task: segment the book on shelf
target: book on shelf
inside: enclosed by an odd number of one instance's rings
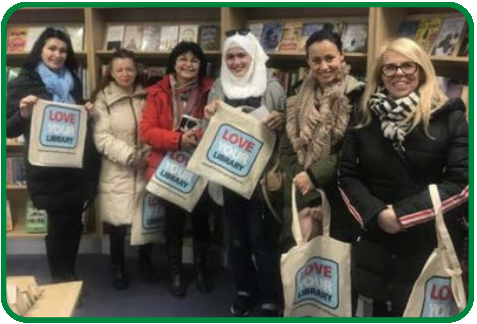
[[[143,30],[143,26],[141,25],[126,25],[125,28],[124,32],[123,47],[128,50],[130,50],[136,52],[140,50],[142,46]]]
[[[407,37],[413,39],[415,39],[416,35],[420,22],[420,20],[403,20],[400,25],[397,34],[397,36],[402,37]]]
[[[123,46],[123,42],[125,30],[125,26],[123,25],[108,25],[107,28],[106,33],[105,44],[104,49],[109,50],[119,49]]]
[[[200,32],[199,43],[203,50],[208,51],[216,50],[220,50],[220,27],[218,26],[201,26],[200,28]]]
[[[287,22],[284,24],[281,41],[280,42],[278,48],[279,51],[290,51],[294,52],[298,51],[300,38],[302,33],[303,23],[298,21],[296,22]]]
[[[199,26],[197,25],[188,24],[186,25],[180,25],[179,28],[179,42],[185,41],[186,42],[192,42],[197,43],[198,41],[198,34]]]
[[[14,186],[26,186],[26,169],[25,162],[23,157],[7,157],[7,185]]]
[[[442,20],[441,18],[434,18],[430,19],[421,19],[418,29],[416,33],[416,37],[415,39],[417,43],[419,43],[426,53],[430,53],[431,50],[434,44],[438,34],[441,26]]]
[[[458,49],[458,44],[460,44],[467,26],[466,18],[462,17],[463,18],[448,18],[443,20],[441,27],[433,48],[430,55],[441,55],[454,56]]]
[[[27,38],[28,28],[24,27],[8,27],[7,30],[7,52],[16,53],[20,53],[26,51],[27,45]]]
[[[161,28],[159,25],[145,25],[143,28],[141,51],[148,52],[155,52],[159,51],[159,44],[160,40]]]
[[[260,42],[265,52],[272,52],[276,51],[280,41],[283,30],[283,22],[274,22],[270,21],[264,23],[262,32]]]
[[[327,28],[332,29],[332,31],[342,37],[343,34],[347,24],[346,21],[338,20],[334,21],[329,21],[324,23],[323,28]]]
[[[343,51],[349,53],[365,53],[366,51],[367,35],[367,31],[368,27],[366,22],[358,22],[354,23],[348,23],[345,28],[342,37]]]
[[[457,55],[461,57],[468,57],[469,49],[469,29],[467,28],[465,32],[461,42],[459,46],[458,54]]]
[[[34,206],[31,200],[28,200],[26,208],[26,220],[25,218],[26,226],[26,233],[47,233],[47,214],[45,210],[39,209]]]
[[[13,225],[12,214],[10,204],[8,198],[6,201],[6,231],[9,232],[13,230]]]
[[[308,39],[313,33],[322,29],[324,25],[321,23],[313,22],[309,22],[307,23],[303,23],[302,32],[299,43],[299,50],[303,52],[306,48],[306,42]]]
[[[84,50],[84,26],[80,25],[66,25],[66,32],[69,34],[71,41],[73,49],[76,52],[80,52]]]
[[[261,38],[263,27],[264,24],[260,22],[255,22],[257,23],[250,23],[248,24],[248,28],[250,31],[250,33],[256,37],[259,42],[261,39]]]
[[[41,26],[33,26],[27,28],[27,37],[25,50],[26,52],[30,52],[34,44],[37,40],[41,34],[46,28]]]
[[[172,25],[168,26],[162,26],[160,39],[160,43],[159,50],[162,52],[168,52],[172,50],[177,44],[178,40],[179,26],[177,25]]]

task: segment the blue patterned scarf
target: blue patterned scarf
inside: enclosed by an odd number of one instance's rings
[[[74,85],[74,80],[72,75],[70,71],[66,68],[62,68],[56,72],[51,70],[42,62],[40,62],[36,69],[46,87],[47,92],[53,95],[53,101],[62,103],[66,103],[75,104],[75,100],[70,93],[73,89]]]

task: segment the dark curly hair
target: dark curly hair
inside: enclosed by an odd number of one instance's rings
[[[180,42],[175,46],[170,55],[168,59],[167,68],[166,73],[175,75],[175,66],[177,59],[180,55],[185,54],[189,52],[193,54],[200,62],[200,66],[198,76],[199,80],[206,75],[207,61],[203,51],[201,47],[197,44],[193,42]]]

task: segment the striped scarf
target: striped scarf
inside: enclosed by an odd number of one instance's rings
[[[408,96],[394,100],[388,96],[385,91],[379,91],[370,96],[370,108],[379,118],[381,122],[381,127],[385,138],[402,143],[404,141],[405,137],[410,131],[412,126],[411,117],[414,113],[419,101],[419,97],[417,93],[413,92]]]

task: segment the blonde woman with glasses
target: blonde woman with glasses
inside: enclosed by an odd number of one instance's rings
[[[407,38],[399,38],[387,44],[375,64],[364,94],[362,117],[358,125],[347,132],[339,163],[339,184],[342,196],[354,218],[365,230],[354,248],[353,284],[355,295],[359,294],[373,299],[373,316],[402,316],[412,288],[430,254],[436,246],[435,217],[428,189],[429,184],[437,184],[444,208],[444,217],[458,253],[462,251],[462,243],[465,229],[459,226],[460,219],[468,211],[468,127],[465,117],[464,103],[459,99],[448,99],[439,87],[434,68],[429,57],[417,43]]]

